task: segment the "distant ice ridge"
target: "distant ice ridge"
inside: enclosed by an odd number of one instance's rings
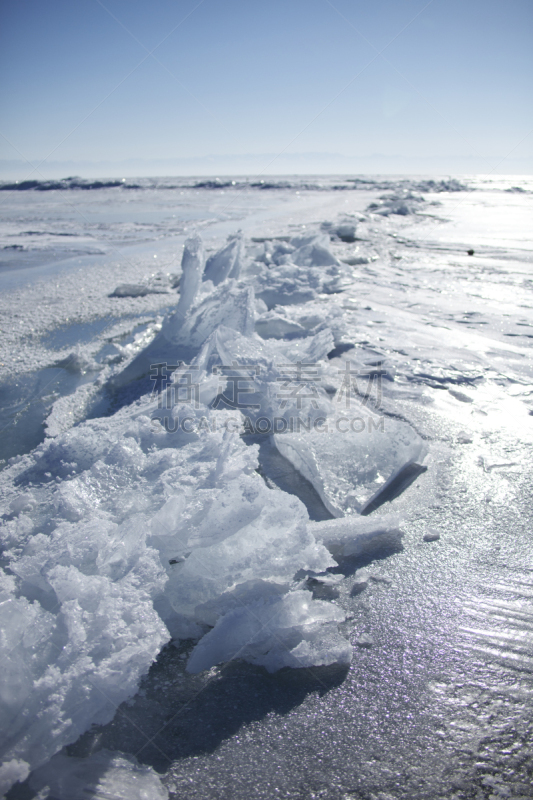
[[[416,213],[424,202],[424,198],[420,195],[416,195],[412,191],[406,190],[394,193],[382,195],[377,202],[373,202],[368,206],[367,210],[384,216],[388,216],[392,214],[397,215],[405,216]]]
[[[234,189],[285,190],[297,189],[314,191],[371,189],[390,190],[401,188],[412,188],[417,191],[434,192],[453,192],[467,190],[467,186],[456,179],[450,178],[441,180],[409,178],[392,179],[374,178],[347,178],[343,180],[336,176],[325,177],[311,181],[307,177],[287,179],[273,177],[253,182],[237,178],[233,179],[210,178],[199,181],[195,178],[183,179],[178,183],[171,178],[136,178],[130,181],[123,179],[114,179],[88,180],[78,177],[72,177],[56,180],[29,180],[12,182],[0,181],[0,191],[9,191],[98,190],[121,190],[129,193],[133,190],[156,189],[166,190],[171,189]]]
[[[350,663],[352,648],[336,627],[344,616],[337,605],[314,598],[301,584],[301,574],[320,575],[346,556],[370,551],[383,540],[399,540],[398,520],[363,520],[359,515],[405,466],[424,456],[424,445],[409,425],[387,418],[382,431],[376,415],[355,399],[344,415],[321,376],[327,375],[327,358],[338,342],[339,324],[334,311],[318,313],[314,301],[304,307],[302,295],[314,300],[342,282],[343,268],[329,250],[327,237],[311,235],[263,248],[264,261],[244,262],[241,236],[235,236],[211,258],[208,278],[201,238],[190,238],[184,247],[179,303],[153,340],[110,384],[120,387],[147,374],[160,361],[178,367],[158,399],[147,396],[110,417],[90,420],[49,440],[5,469],[0,486],[6,510],[1,540],[7,571],[2,573],[0,612],[3,650],[0,780],[6,788],[43,764],[93,724],[109,722],[119,704],[136,693],[140,680],[169,638],[198,640],[187,667],[193,673],[237,657],[269,669]],[[240,437],[245,421],[272,431],[276,447],[313,486],[337,520],[311,524],[305,506],[296,496],[269,487],[257,471],[259,448]],[[306,365],[311,368],[304,396],[289,389],[292,374]],[[282,305],[292,277],[299,288],[288,301],[300,305],[291,317]],[[270,288],[272,311],[254,292]],[[68,780],[79,767],[56,761]],[[230,396],[235,386],[243,392],[244,403]],[[111,776],[127,768],[113,762]],[[307,429],[298,430],[299,418],[306,419]]]

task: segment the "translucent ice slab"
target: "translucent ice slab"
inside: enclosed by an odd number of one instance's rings
[[[328,510],[336,517],[363,512],[391,483],[407,465],[422,461],[427,450],[423,442],[409,424],[389,418],[379,418],[362,406],[358,412],[353,408],[343,414],[337,410],[333,416],[325,418],[321,426],[314,426],[309,431],[275,434],[274,439],[277,448],[315,488]]]
[[[346,517],[309,523],[309,528],[315,538],[326,546],[337,560],[345,557],[367,555],[373,554],[381,550],[396,548],[400,545],[402,536],[399,517],[394,513],[380,516],[363,517],[351,515]]]
[[[226,613],[192,651],[187,667],[188,672],[196,673],[224,661],[240,658],[256,665],[263,665],[270,673],[285,667],[308,667],[335,663],[349,665],[352,655],[350,643],[338,633],[337,623],[343,621],[345,616],[341,609],[333,604],[314,600],[308,591],[293,591],[284,596],[260,600]]]
[[[204,275],[204,280],[211,280],[214,285],[218,285],[227,278],[234,279],[238,278],[244,264],[244,243],[242,234],[240,233],[229,237],[228,244],[207,259]]]

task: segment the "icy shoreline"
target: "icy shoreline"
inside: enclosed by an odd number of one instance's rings
[[[397,518],[363,519],[358,515],[410,465],[422,462],[427,448],[411,425],[389,413],[399,402],[427,402],[423,393],[443,382],[452,400],[466,405],[479,378],[475,365],[451,366],[445,374],[409,366],[394,380],[401,359],[359,344],[346,290],[353,282],[353,269],[371,271],[377,239],[351,256],[337,230],[349,223],[341,217],[333,228],[321,226],[283,241],[270,238],[235,252],[234,238],[211,259],[206,281],[201,280],[205,264],[198,242],[186,245],[178,307],[143,350],[142,338],[118,361],[106,363],[93,387],[103,397],[138,381],[149,392],[151,365],[167,364],[170,376],[159,399],[144,398],[112,415],[69,427],[85,417],[96,397],[90,388],[72,395],[70,408],[57,401],[51,438],[4,470],[2,490],[7,509],[3,534],[4,557],[10,560],[5,590],[13,598],[4,606],[13,638],[8,647],[13,684],[8,684],[10,740],[6,752],[5,780],[19,780],[68,742],[73,742],[93,722],[106,723],[123,700],[134,695],[140,679],[168,638],[203,637],[189,658],[191,673],[239,656],[268,669],[350,662],[351,648],[336,626],[345,617],[334,603],[313,598],[300,571],[319,581],[335,563],[329,551],[345,557],[384,537],[399,539]],[[256,422],[285,420],[292,425],[274,436],[276,448],[312,487],[334,520],[313,524],[302,499],[275,488],[261,461],[257,444],[247,445],[238,433],[243,415]],[[371,225],[388,224],[388,213],[408,217],[386,197],[372,212]],[[369,219],[352,218],[354,232],[368,230]],[[175,429],[178,413],[198,423]],[[74,717],[66,710],[74,697],[82,700]],[[50,719],[60,720],[55,740],[49,736]],[[295,418],[308,420],[309,429],[293,430]],[[355,377],[345,387],[346,363],[351,363]],[[236,387],[244,393],[244,404],[231,393]],[[420,346],[432,347],[415,331]],[[361,430],[359,420],[374,420]],[[173,372],[181,360],[189,366]]]

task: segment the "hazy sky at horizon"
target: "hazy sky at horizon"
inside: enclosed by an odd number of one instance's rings
[[[533,161],[533,4],[528,0],[377,0],[367,3],[344,0],[271,0],[267,3],[250,0],[154,0],[150,4],[136,0],[20,0],[16,2],[0,2],[0,68],[2,72],[0,159],[71,162],[201,158],[208,155],[282,153],[285,172],[292,153],[332,153],[354,158],[380,153],[389,158],[451,160],[472,156],[491,169],[505,156]]]

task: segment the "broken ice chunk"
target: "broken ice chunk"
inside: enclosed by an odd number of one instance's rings
[[[409,424],[388,418],[379,422],[377,416],[370,414],[368,409],[362,409],[359,417],[353,409],[343,415],[338,412],[324,421],[323,425],[307,432],[275,434],[274,439],[276,447],[315,488],[329,512],[338,518],[346,514],[363,513],[406,467],[422,460],[426,453],[426,446]]]
[[[305,508],[297,498],[280,491],[271,489],[256,475],[241,475],[229,481],[220,481],[218,487],[197,491],[189,506],[181,515],[175,537],[178,555],[190,552],[185,561],[174,567],[164,592],[176,612],[201,622],[206,618],[201,613],[196,617],[196,608],[249,581],[267,581],[279,584],[289,583],[300,568],[323,571],[334,563],[325,547],[317,543],[306,527],[307,516]],[[222,604],[216,616],[225,610]],[[170,553],[171,540],[166,545]]]
[[[382,195],[377,202],[371,203],[367,208],[367,210],[384,216],[388,216],[392,214],[404,216],[417,213],[418,209],[424,203],[424,198],[406,190],[393,194]]]
[[[351,593],[352,595],[356,595],[360,593],[366,589],[368,585],[370,577],[370,574],[367,569],[363,568],[356,571],[354,578],[354,582],[352,586]]]
[[[288,592],[289,584],[280,584],[262,580],[251,580],[239,585],[232,590],[224,593],[215,599],[198,605],[195,610],[195,617],[201,624],[214,626],[218,619],[230,611],[240,608],[250,603],[281,596]]]
[[[270,270],[267,275],[258,276],[258,297],[266,303],[268,310],[277,305],[290,305],[306,303],[316,298],[316,292],[309,284],[309,277],[293,265],[283,265],[275,269]]]
[[[335,257],[328,248],[319,242],[315,241],[300,247],[291,255],[291,259],[293,263],[299,266],[318,267],[339,266],[340,262]]]
[[[350,644],[338,633],[337,624],[346,618],[340,607],[327,602],[313,600],[309,592],[298,589],[282,597],[259,601],[233,610],[221,617],[215,626],[195,647],[187,665],[187,671],[197,673],[221,662],[239,658],[256,665],[263,665],[270,673],[285,667],[306,667],[331,664],[349,665],[352,655]]]
[[[122,298],[127,297],[143,297],[150,293],[147,285],[137,284],[121,284],[108,296],[113,297],[118,297]]]
[[[326,234],[322,234],[315,232],[311,232],[292,237],[290,240],[290,245],[294,248],[300,249],[299,248],[312,244],[318,244],[325,247],[328,247],[329,238]]]
[[[275,339],[281,339],[287,335],[298,336],[305,336],[307,332],[305,328],[297,322],[287,319],[272,311],[262,315],[256,322],[255,327],[257,333],[264,339],[274,338]]]
[[[225,285],[204,300],[191,311],[183,325],[179,335],[175,340],[176,345],[193,349],[197,352],[208,337],[218,326],[223,325],[246,336],[250,336],[254,328],[254,320],[255,300],[253,290],[249,288],[239,288],[232,282]],[[166,334],[165,326],[160,334]]]
[[[178,309],[164,324],[159,334],[122,372],[112,378],[110,382],[113,387],[123,386],[150,373],[153,365],[162,364],[177,365],[180,360],[188,362],[197,356],[206,339],[222,324],[247,336],[254,332],[255,304],[253,288],[237,288],[233,281],[222,285],[214,292],[190,309],[184,319]]]
[[[117,800],[168,800],[168,792],[161,782],[156,772],[149,766],[139,764],[134,756],[104,749],[86,758],[70,757],[59,753],[47,764],[34,772],[30,779],[30,785],[35,792],[48,788],[55,800],[87,800],[88,797]]]
[[[276,347],[277,351],[286,358],[294,363],[299,362],[317,365],[326,358],[334,344],[333,334],[329,328],[325,328],[313,336],[310,336],[294,341],[284,343],[280,342]]]
[[[182,271],[180,282],[180,297],[175,315],[171,319],[174,324],[174,328],[178,328],[181,321],[193,303],[199,287],[205,262],[204,257],[203,243],[200,237],[196,235],[186,240],[181,263]]]
[[[228,278],[238,278],[240,274],[244,261],[244,245],[242,232],[230,236],[226,245],[207,259],[205,270],[203,277],[204,280],[211,280],[215,286]]]
[[[373,554],[380,551],[398,548],[401,543],[400,519],[395,513],[385,515],[368,517],[352,516],[317,522],[308,522],[308,528],[316,540],[323,543],[337,560],[347,557]]]
[[[355,236],[356,228],[355,224],[347,222],[348,223],[343,223],[336,228],[335,232],[338,238],[345,242],[349,243],[353,243],[356,237]]]
[[[19,759],[11,759],[0,764],[0,795],[3,799],[5,792],[16,783],[24,781],[28,775],[30,770],[28,763]]]

